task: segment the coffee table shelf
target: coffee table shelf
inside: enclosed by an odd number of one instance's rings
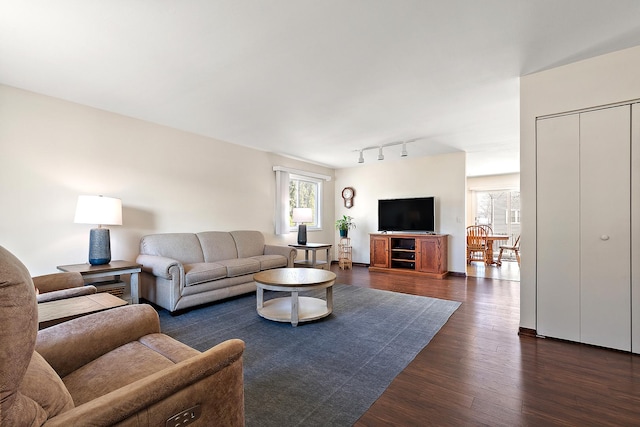
[[[265,301],[263,307],[258,309],[258,313],[265,318],[274,321],[292,323],[292,297],[281,297]],[[327,305],[326,301],[321,299],[309,297],[302,297],[298,296],[298,321],[300,322],[316,320],[327,316],[333,311]]]

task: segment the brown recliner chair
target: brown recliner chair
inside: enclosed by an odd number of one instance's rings
[[[150,305],[125,306],[75,319],[38,332],[38,312],[34,285],[26,267],[15,257],[0,245],[0,426],[165,426],[170,418],[176,421],[171,425],[240,426],[244,424],[244,404],[242,358],[244,343],[240,340],[229,340],[201,353],[161,333],[157,313]]]
[[[37,302],[40,303],[80,296],[85,295],[94,294],[98,291],[94,285],[84,285],[84,280],[81,274],[77,272],[61,272],[33,277],[32,279],[37,291]]]

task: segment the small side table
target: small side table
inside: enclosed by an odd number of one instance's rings
[[[338,258],[339,266],[342,270],[347,268],[352,269],[352,248],[350,242],[350,238],[341,238],[339,245]]]
[[[306,267],[326,269],[330,270],[330,250],[332,246],[331,244],[315,243],[308,243],[304,245],[292,244],[288,246],[305,251],[305,259],[293,262],[295,267]],[[326,260],[324,261],[317,259],[316,252],[319,250],[326,250]],[[309,252],[312,252],[312,258],[309,260]]]
[[[113,277],[115,281],[120,281],[120,275],[125,274],[130,274],[131,299],[133,304],[139,304],[139,275],[142,265],[134,262],[120,260],[116,260],[104,265],[91,265],[87,263],[57,266],[57,269],[64,272],[79,272],[85,281],[92,279],[108,277]],[[98,282],[95,286],[99,289],[100,286]]]

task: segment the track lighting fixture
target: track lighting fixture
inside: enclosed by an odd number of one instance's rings
[[[384,160],[383,148],[400,145],[402,146],[400,154],[401,157],[407,157],[408,155],[406,144],[413,142],[423,138],[418,138],[405,141],[400,141],[384,144],[377,146],[371,146],[356,150],[359,154],[358,163],[364,163],[364,151],[378,149],[378,160]]]

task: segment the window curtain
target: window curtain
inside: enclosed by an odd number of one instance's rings
[[[288,234],[290,229],[289,218],[289,184],[290,176],[289,172],[281,170],[276,170],[276,207],[275,230],[275,234],[278,235]]]

